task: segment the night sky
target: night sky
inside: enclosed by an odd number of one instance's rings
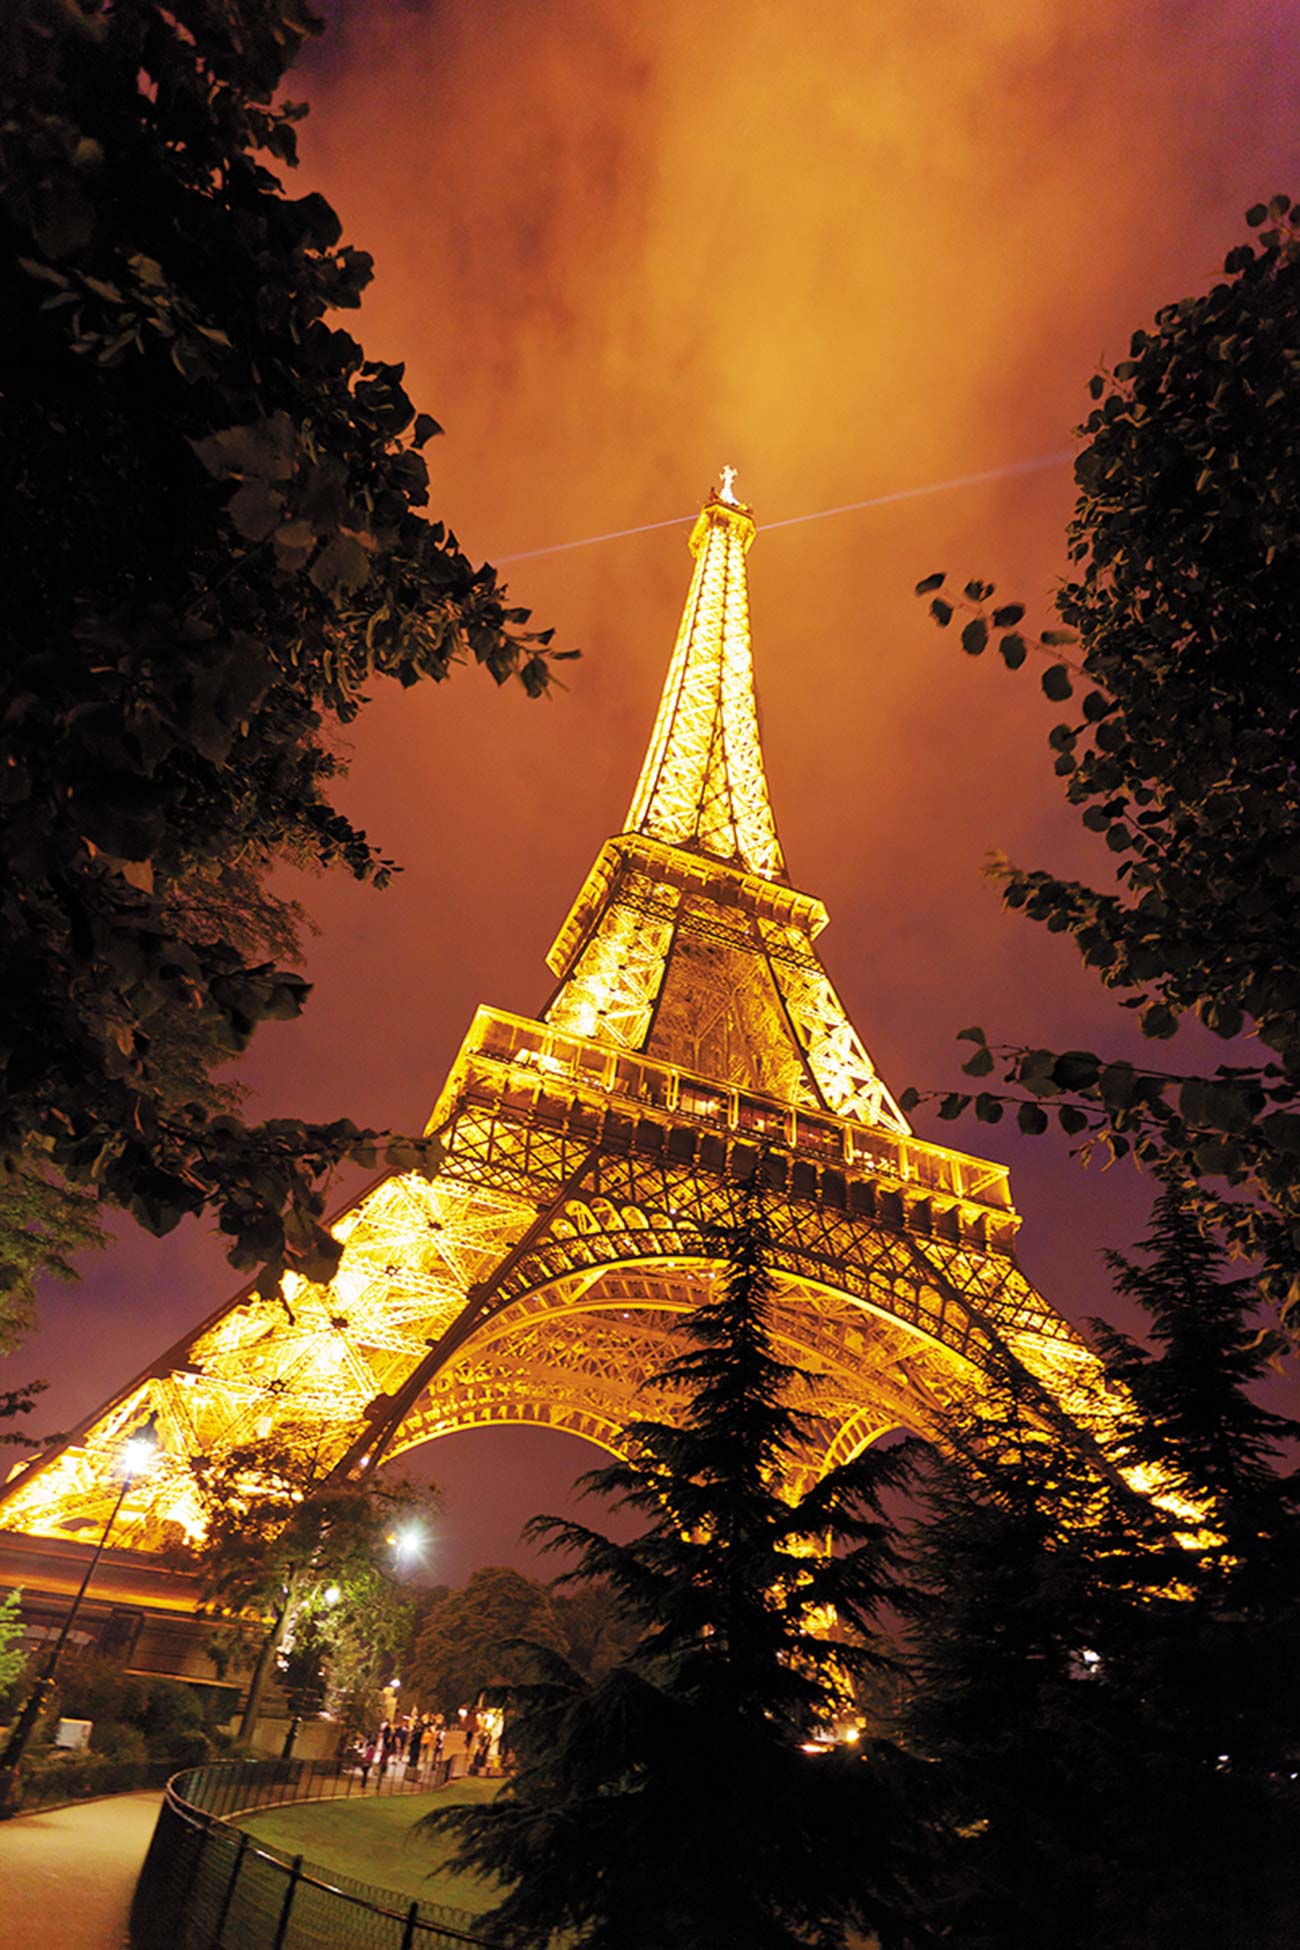
[[[689,577],[688,521],[725,461],[760,525],[748,563],[768,776],[792,879],[829,906],[823,959],[892,1089],[956,1083],[963,1025],[1046,1044],[1132,1050],[1133,1029],[1063,941],[1002,910],[979,870],[987,852],[1104,879],[1110,854],[1069,815],[1053,778],[1038,670],[965,659],[910,594],[930,570],[989,577],[1037,617],[1064,565],[1068,465],[765,533],[763,524],[1067,450],[1097,361],[1116,361],[1159,304],[1204,288],[1257,198],[1300,189],[1294,138],[1300,26],[1283,0],[1088,0],[838,0],[758,4],[352,0],[289,80],[312,103],[294,194],[320,188],[377,267],[356,331],[373,357],[406,360],[408,390],[448,431],[431,449],[432,511],[489,560],[681,515],[681,527],[523,560],[506,569],[513,597],[585,654],[553,699],[535,704],[472,670],[410,694],[382,686],[354,734],[344,805],[406,869],[383,895],[334,877],[298,888],[319,926],[307,962],[316,989],[302,1022],[265,1028],[242,1069],[255,1115],[340,1116],[388,1128],[420,1128],[478,1002],[531,1014],[549,992],[543,956],[601,840],[621,826],[649,732]],[[240,1285],[208,1232],[189,1221],[161,1242],[125,1228],[75,1288],[50,1287],[38,1332],[4,1377],[50,1376],[41,1427],[67,1427]],[[1111,1310],[1100,1250],[1140,1236],[1150,1189],[1129,1167],[1080,1169],[1059,1136],[1037,1140],[918,1113],[918,1132],[1011,1163],[1026,1272],[1071,1320]],[[458,1582],[479,1562],[528,1562],[517,1528],[598,1457],[571,1437],[500,1430],[449,1439],[412,1460],[446,1488],[428,1576]]]

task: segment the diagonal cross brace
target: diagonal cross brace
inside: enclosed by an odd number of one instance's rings
[[[376,1418],[370,1427],[354,1439],[330,1471],[330,1481],[343,1480],[362,1469],[373,1474],[406,1418],[435,1374],[463,1345],[490,1310],[493,1299],[516,1266],[540,1243],[565,1205],[599,1164],[600,1152],[592,1149],[567,1177],[514,1246],[502,1258],[490,1279],[470,1288],[461,1311],[391,1397],[378,1396],[365,1413]]]

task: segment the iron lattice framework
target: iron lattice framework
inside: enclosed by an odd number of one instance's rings
[[[1020,1274],[1012,1254],[1016,1223],[1005,1168],[916,1140],[846,1015],[813,947],[826,909],[789,884],[764,777],[753,682],[744,558],[755,533],[751,511],[730,498],[729,487],[706,503],[690,538],[696,565],[658,716],[625,830],[604,845],[548,957],[558,983],[539,1020],[479,1009],[428,1125],[442,1143],[436,1171],[386,1176],[336,1222],[343,1260],[328,1287],[288,1274],[277,1292],[245,1291],[163,1356],[55,1451],[14,1476],[0,1510],[8,1529],[63,1538],[95,1533],[118,1491],[112,1468],[122,1440],[153,1418],[161,1463],[127,1494],[120,1533],[139,1549],[157,1550],[202,1532],[192,1460],[267,1438],[310,1440],[314,1454],[348,1470],[470,1426],[531,1423],[572,1431],[617,1454],[629,1419],[647,1410],[646,1380],[672,1354],[676,1318],[696,1304],[717,1272],[718,1230],[734,1217],[736,1188],[765,1153],[779,1262],[779,1341],[798,1371],[815,1438],[801,1466],[809,1478],[901,1423],[925,1432],[949,1403],[978,1393],[991,1365],[1012,1362],[1033,1381],[1045,1410],[1094,1440],[1115,1413],[1093,1356]]]

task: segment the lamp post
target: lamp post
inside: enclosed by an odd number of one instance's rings
[[[158,1449],[151,1421],[125,1443],[121,1455],[122,1484],[72,1604],[27,1701],[12,1730],[0,1760],[0,1819],[16,1810],[19,1791],[19,1769],[40,1714],[53,1690],[55,1672],[88,1588],[133,1481],[149,1467]]]

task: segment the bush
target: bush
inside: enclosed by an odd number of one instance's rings
[[[119,1720],[110,1719],[95,1722],[92,1730],[90,1748],[92,1755],[101,1756],[106,1760],[126,1762],[142,1762],[151,1757],[146,1739],[139,1729]]]
[[[141,1682],[144,1697],[141,1715],[133,1721],[143,1732],[153,1753],[170,1755],[195,1736],[202,1738],[204,1715],[199,1700],[189,1687],[175,1680],[158,1679]]]
[[[204,1708],[193,1690],[182,1682],[168,1678],[128,1674],[116,1662],[96,1654],[73,1656],[60,1668],[56,1716],[93,1721],[92,1752],[126,1760],[173,1759],[177,1766],[196,1765],[211,1756],[211,1742],[204,1728]]]
[[[25,1765],[22,1776],[21,1809],[25,1811],[54,1804],[162,1785],[173,1769],[168,1761],[111,1758],[94,1752],[73,1757],[56,1753],[47,1755],[34,1764]]]
[[[118,1661],[92,1653],[74,1654],[64,1657],[58,1668],[56,1717],[92,1720],[97,1725],[109,1721],[140,1725],[147,1700],[140,1680],[126,1674]]]

